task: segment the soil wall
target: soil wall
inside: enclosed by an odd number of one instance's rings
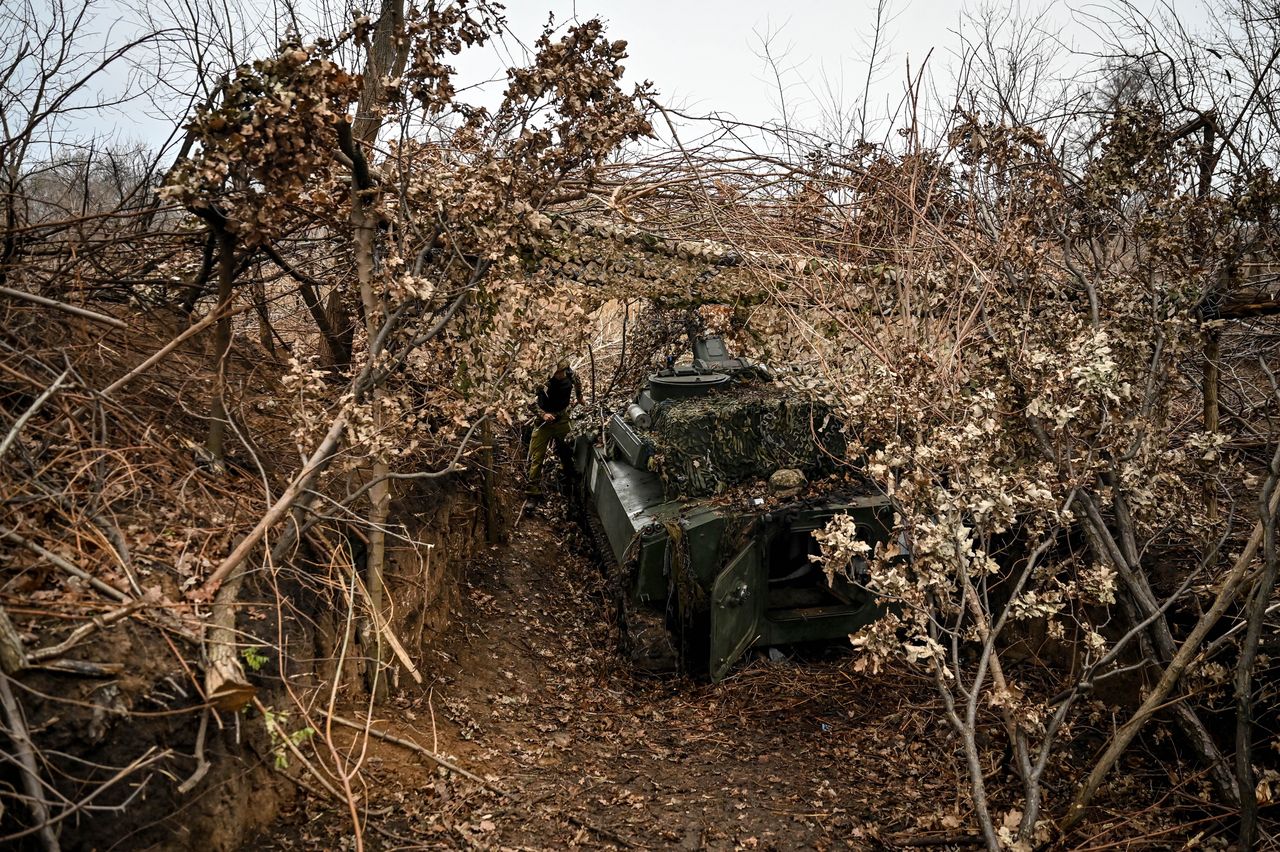
[[[60,795],[77,802],[127,767],[135,767],[58,826],[63,850],[155,849],[237,850],[299,792],[290,777],[298,767],[278,768],[279,741],[273,741],[261,711],[252,706],[239,713],[207,713],[201,707],[198,650],[150,622],[128,619],[107,629],[83,647],[79,658],[123,666],[117,678],[91,678],[47,672],[26,673],[13,679],[36,747],[46,756]],[[386,581],[392,628],[417,666],[422,667],[436,637],[450,621],[463,571],[490,539],[481,484],[458,479],[403,490],[393,503],[391,522],[402,542],[390,549]],[[296,700],[317,689],[328,691],[335,673],[330,660],[340,648],[349,619],[346,592],[330,579],[311,573],[325,554],[311,553],[274,573],[258,571],[245,583],[237,625],[260,663],[251,676],[263,706],[279,715],[284,730],[303,727]],[[339,686],[343,702],[367,696],[370,629],[356,617]],[[29,815],[12,809],[0,819],[0,837],[22,827]],[[404,671],[392,671],[392,691],[416,686]],[[5,764],[0,782],[21,790],[19,777]],[[35,834],[19,840],[16,848],[39,848]],[[201,752],[209,767],[193,784]]]

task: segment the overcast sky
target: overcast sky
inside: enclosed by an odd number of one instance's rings
[[[861,104],[876,26],[877,0],[793,0],[788,4],[765,0],[567,0],[511,0],[506,13],[510,30],[530,45],[552,11],[558,24],[574,18],[603,17],[613,38],[624,38],[629,43],[628,77],[653,80],[665,103],[698,112],[718,112],[756,124],[779,116],[780,90],[792,108],[811,111],[834,98],[849,104]],[[889,0],[871,93],[869,112],[882,113],[901,98],[908,67],[915,73],[927,57],[929,68],[942,79],[950,79],[963,36],[974,37],[975,29],[963,12],[984,6],[982,0]],[[1061,44],[1065,65],[1072,50],[1079,64],[1100,47],[1099,20],[1109,15],[1098,2],[986,2],[998,20],[1017,17],[1038,22],[1038,26]],[[1189,28],[1195,30],[1205,19],[1199,0],[1134,0],[1135,6],[1156,12],[1174,10]],[[781,87],[766,56],[766,44],[782,74]]]
[[[611,36],[629,41],[628,71],[634,79],[651,79],[669,104],[701,112],[722,112],[744,121],[759,122],[776,116],[780,89],[765,55],[767,45],[784,74],[785,93],[792,103],[813,100],[815,93],[825,96],[824,86],[843,87],[847,98],[860,100],[875,31],[876,11],[874,0],[796,0],[788,4],[758,0],[652,0],[643,4],[626,0],[582,0],[549,4],[546,0],[515,0],[506,11],[511,31],[527,39],[535,38],[550,11],[558,21],[599,16],[608,23]],[[890,4],[878,89],[898,91],[908,60],[917,68],[932,48],[938,48],[931,64],[957,42],[953,32],[959,28],[962,4],[956,0],[899,0]]]
[[[781,94],[800,123],[813,120],[823,105],[839,101],[847,106],[861,104],[876,27],[876,0],[794,0],[790,4],[751,0],[511,0],[505,13],[512,38],[466,54],[457,62],[463,82],[490,75],[521,59],[520,45],[532,45],[552,12],[558,25],[599,16],[607,22],[609,35],[629,42],[628,76],[633,81],[652,80],[665,104],[697,113],[715,112],[754,124],[779,118]],[[908,66],[915,72],[925,59],[936,78],[948,81],[964,34],[972,35],[975,28],[964,20],[963,10],[981,5],[953,0],[889,0],[887,20],[882,30],[878,69],[872,76],[869,113],[882,116],[901,99]],[[1038,19],[1041,28],[1062,44],[1064,63],[1072,62],[1071,50],[1084,54],[1098,49],[1097,17],[1102,6],[1095,3],[1025,2],[988,4],[998,15]],[[167,134],[160,121],[143,117],[142,110],[135,109],[103,119],[99,130],[114,129],[117,138],[159,143]],[[1134,0],[1139,6],[1172,8],[1194,30],[1202,20],[1200,0]]]

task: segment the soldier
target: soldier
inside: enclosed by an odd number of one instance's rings
[[[577,404],[584,404],[581,381],[571,368],[568,358],[560,358],[546,384],[537,390],[536,410],[538,421],[530,439],[527,494],[532,497],[542,496],[541,476],[548,443],[555,439],[557,453],[560,458],[564,475],[568,475],[572,462],[572,453],[568,439],[570,427],[569,412],[573,405],[575,394]]]

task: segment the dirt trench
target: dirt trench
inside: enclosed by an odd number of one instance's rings
[[[927,683],[894,675],[869,678],[853,674],[847,659],[803,663],[751,660],[721,685],[639,676],[619,659],[598,570],[578,530],[552,505],[535,514],[523,513],[507,544],[489,549],[468,574],[453,625],[422,663],[428,684],[400,691],[373,715],[380,729],[446,756],[486,781],[480,783],[446,772],[407,748],[371,739],[365,769],[366,849],[535,848],[794,849],[879,848],[898,831],[931,832],[936,841],[962,838],[964,783],[954,742],[937,742],[924,726],[922,709],[935,700]],[[352,848],[350,818],[337,802],[306,796],[246,850]]]

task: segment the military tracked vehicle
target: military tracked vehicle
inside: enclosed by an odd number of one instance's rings
[[[719,337],[695,338],[692,361],[678,364],[670,357],[665,368],[651,375],[636,397],[600,425],[579,430],[573,447],[579,505],[602,553],[617,605],[625,652],[638,667],[654,671],[679,669],[719,681],[750,648],[843,638],[882,614],[858,576],[829,579],[813,557],[820,551],[813,534],[838,513],[853,515],[866,542],[886,540],[893,523],[891,503],[838,463],[844,453],[842,431],[826,406],[789,395],[764,367],[730,355]]]

